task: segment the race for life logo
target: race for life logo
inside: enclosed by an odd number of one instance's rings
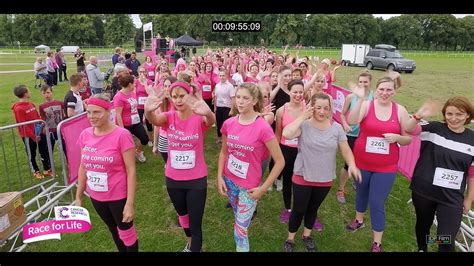
[[[57,218],[65,219],[69,218],[69,216],[66,212],[69,210],[68,207],[62,207],[56,210],[56,214],[55,214]]]
[[[61,239],[60,233],[80,233],[89,231],[91,227],[89,212],[84,207],[70,206],[58,206],[54,207],[55,219],[53,219],[37,223],[25,225],[23,228],[23,243],[29,243],[43,240],[54,239]]]

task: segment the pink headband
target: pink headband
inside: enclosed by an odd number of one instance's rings
[[[112,106],[111,103],[105,100],[98,98],[90,98],[87,100],[87,104],[90,105],[95,105],[103,108],[107,110],[110,110]]]
[[[172,92],[174,88],[179,87],[180,87],[186,90],[189,94],[193,94],[191,86],[187,83],[186,82],[178,81],[176,82],[174,82],[170,87],[170,93]]]

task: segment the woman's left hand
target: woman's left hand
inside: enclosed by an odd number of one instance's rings
[[[251,200],[258,200],[262,197],[265,192],[262,188],[262,187],[258,186],[260,187],[253,188],[248,190],[249,195]]]
[[[383,133],[385,134],[381,134],[384,136],[385,140],[386,140],[390,143],[394,143],[398,141],[401,135],[397,134],[389,133]]]
[[[123,217],[122,222],[125,223],[129,223],[133,221],[134,217],[134,207],[127,204],[126,204],[123,211]]]
[[[362,176],[360,171],[357,167],[353,166],[349,166],[348,171],[349,176],[352,176],[356,182],[360,183],[358,184],[362,183]]]
[[[471,201],[466,198],[465,197],[463,204],[463,213],[466,214],[471,210],[472,202],[473,201]]]
[[[212,112],[207,104],[204,100],[199,97],[194,96],[190,95],[187,95],[185,100],[187,104],[189,104],[190,105],[193,112],[198,115],[204,116],[210,112]]]

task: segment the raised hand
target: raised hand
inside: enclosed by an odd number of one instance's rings
[[[391,70],[387,70],[386,73],[386,75],[392,79],[393,80],[394,80],[401,77],[400,73],[396,71]]]
[[[309,106],[304,112],[303,115],[304,115],[304,119],[306,120],[312,118],[314,114],[314,108],[313,106]]]
[[[433,101],[427,101],[422,105],[416,113],[416,116],[419,118],[424,118],[436,115],[441,109],[441,105],[437,102]]]
[[[349,82],[348,85],[349,89],[359,98],[364,98],[365,94],[365,89],[357,85],[357,84],[353,82]]]
[[[203,99],[199,97],[199,94],[197,97],[192,95],[186,95],[184,99],[184,102],[189,105],[194,113],[198,115],[204,116],[210,112],[212,112],[208,105],[207,104]]]
[[[158,109],[161,105],[165,97],[164,91],[163,90],[159,90],[155,95],[150,95],[148,96],[144,106],[145,112],[152,112]]]
[[[274,111],[275,110],[275,106],[271,103],[270,104],[264,107],[262,113],[263,114],[269,113]]]

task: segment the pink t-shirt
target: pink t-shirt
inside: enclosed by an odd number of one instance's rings
[[[156,67],[154,63],[148,64],[146,61],[143,65],[146,71],[146,75],[147,79],[154,81],[155,77],[155,69]]]
[[[122,107],[122,113],[121,115],[124,126],[129,126],[140,123],[140,120],[137,108],[138,103],[136,99],[136,94],[132,90],[128,95],[122,92],[123,91],[118,91],[114,97],[113,102],[115,108]]]
[[[135,81],[136,95],[137,103],[138,101],[137,109],[144,109],[144,105],[148,96],[145,86],[140,83],[139,79],[136,79]],[[147,86],[152,86],[152,82],[153,83],[151,80],[147,79],[146,82]]]
[[[258,78],[254,78],[251,76],[246,76],[246,77],[244,81],[245,82],[249,82],[254,84],[258,84],[259,81]]]
[[[331,73],[328,69],[325,74],[325,81],[326,81],[324,86],[322,90],[324,93],[329,94],[330,94],[330,90],[329,90],[332,85],[332,80]]]
[[[212,99],[212,93],[214,90],[215,86],[219,81],[219,80],[218,76],[213,73],[204,73],[200,75],[198,80],[200,85],[201,85],[200,89],[201,89],[203,99],[207,100]]]
[[[204,159],[203,145],[205,136],[205,133],[208,129],[203,122],[203,117],[195,114],[185,120],[180,119],[175,111],[173,110],[164,113],[167,119],[167,123],[161,127],[167,132],[168,144],[168,158],[165,173],[166,176],[174,180],[183,181],[192,180],[202,178],[208,175],[207,166]]]
[[[261,166],[261,162],[268,150],[265,144],[275,137],[271,127],[263,118],[259,117],[252,123],[248,125],[243,125],[239,123],[239,116],[227,119],[224,123],[221,130],[222,134],[227,137],[227,141],[228,155],[225,161],[224,170],[224,175],[231,179],[234,183],[241,187],[248,189],[258,187],[262,179]]]
[[[93,132],[95,128],[91,127],[83,130],[78,138],[77,143],[81,150],[81,164],[85,167],[87,177],[86,188],[87,193],[94,199],[100,201],[111,201],[123,199],[127,197],[127,174],[123,157],[123,153],[135,147],[132,136],[129,131],[120,127],[117,127],[107,134],[102,136],[96,136]]]

